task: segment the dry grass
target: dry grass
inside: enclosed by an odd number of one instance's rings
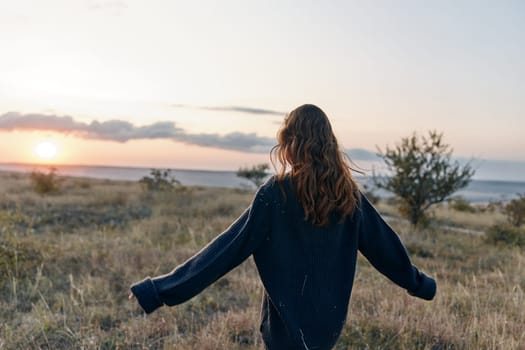
[[[136,183],[81,179],[65,179],[60,194],[41,196],[33,193],[27,176],[0,174],[0,349],[259,349],[263,348],[259,334],[259,306],[262,290],[253,262],[249,260],[190,301],[177,307],[161,309],[145,318],[138,307],[127,299],[129,285],[147,275],[165,273],[183,261],[231,223],[249,203],[253,194],[242,191],[205,188],[180,188],[173,192],[152,194],[142,192]],[[516,247],[490,246],[481,237],[455,233],[435,227],[416,232],[403,221],[393,221],[392,225],[399,231],[417,265],[438,279],[438,295],[432,303],[410,297],[374,270],[364,259],[360,259],[347,324],[335,349],[525,349],[525,252]],[[442,207],[444,217],[454,217],[454,225],[482,229],[498,217],[447,212]],[[392,208],[381,203],[380,210],[396,214]]]
[[[485,210],[483,206],[479,207],[478,212],[471,213],[467,212],[462,212],[449,209],[446,205],[438,205],[432,210],[431,214],[434,219],[442,223],[462,227],[481,230],[485,230],[497,223],[507,222],[506,216],[502,212],[501,210],[497,208],[493,210]]]
[[[453,209],[445,203],[442,203],[432,206],[429,210],[427,214],[432,224],[470,229],[476,231],[482,231],[486,230],[495,224],[507,222],[506,217],[501,208],[497,206],[491,209],[486,205],[481,204],[473,207],[477,212],[458,211]],[[386,215],[396,218],[400,218],[397,208],[394,204],[390,204],[384,201],[380,201],[377,205],[378,210],[379,210]]]

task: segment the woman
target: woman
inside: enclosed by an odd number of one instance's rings
[[[428,300],[433,299],[436,291],[435,281],[422,273],[411,263],[404,247],[396,234],[383,220],[366,198],[361,195],[340,150],[328,119],[322,110],[313,105],[303,105],[290,112],[278,134],[278,144],[272,151],[272,159],[280,162],[280,172],[268,180],[257,192],[250,207],[225,231],[198,253],[168,274],[153,278],[147,278],[131,287],[132,293],[147,314],[164,305],[177,305],[191,298],[252,255],[264,287],[260,330],[267,349],[329,349],[334,346],[344,325],[355,272],[357,254],[358,250],[383,274],[410,294]]]

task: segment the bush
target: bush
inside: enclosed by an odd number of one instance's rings
[[[462,212],[474,213],[477,211],[475,207],[471,205],[469,201],[468,201],[462,197],[454,197],[456,198],[451,198],[449,201],[449,207],[454,210]]]
[[[171,175],[171,169],[163,169],[165,170],[157,169],[151,169],[150,176],[146,176],[139,180],[139,182],[145,190],[149,191],[172,190],[175,186],[180,185],[180,181],[176,180],[174,176]]]
[[[238,177],[242,177],[247,179],[254,183],[257,188],[262,185],[264,180],[268,175],[267,170],[269,169],[269,165],[265,163],[259,164],[249,168],[242,168],[242,167],[238,170],[236,174]]]
[[[497,224],[489,228],[489,229],[486,233],[486,241],[493,244],[503,244],[513,246],[525,246],[525,230],[520,229],[516,227],[506,224]]]
[[[58,192],[60,187],[60,180],[56,173],[57,169],[52,166],[47,174],[39,171],[35,170],[31,172],[30,177],[31,183],[34,191],[40,194],[49,194]]]
[[[456,191],[468,185],[475,171],[468,164],[462,167],[456,162],[451,161],[452,150],[442,142],[442,135],[432,130],[427,137],[417,137],[415,133],[410,137],[403,138],[400,144],[392,148],[387,147],[384,153],[380,149],[378,154],[386,164],[388,172],[392,175],[379,177],[374,174],[374,181],[377,187],[392,192],[401,200],[400,209],[401,214],[407,217],[412,225],[424,223],[426,218],[425,214],[429,207],[445,200]]]
[[[518,195],[518,198],[512,200],[504,206],[504,212],[506,215],[509,222],[516,227],[521,226],[525,221],[525,194],[521,194],[523,195]]]
[[[490,200],[489,203],[484,206],[482,211],[485,212],[493,213],[496,212],[502,212],[504,209],[505,204],[501,201],[498,201]]]
[[[75,186],[82,189],[91,189],[92,187],[92,185],[90,181],[86,179],[78,179],[80,180],[76,180],[74,183]]]

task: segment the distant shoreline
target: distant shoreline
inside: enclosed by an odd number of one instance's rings
[[[460,196],[472,203],[480,204],[499,201],[506,202],[516,197],[517,194],[525,193],[525,182],[498,180],[481,180],[473,179],[466,188],[456,192],[453,196]],[[255,189],[254,185],[246,179],[235,176],[237,171],[213,170],[183,169],[171,168],[173,176],[185,186],[195,186]],[[91,166],[81,165],[57,165],[58,175],[81,178],[104,179],[119,181],[129,181],[136,182],[145,176],[149,176],[152,168],[139,167]],[[11,163],[0,163],[0,172],[8,172],[26,174],[34,170],[45,171],[54,165]],[[357,182],[363,184],[373,185],[371,176],[356,175]],[[380,197],[385,198],[392,196],[392,194],[383,190],[374,190],[374,193]]]
[[[0,171],[4,171],[12,167],[19,168],[23,168],[30,172],[33,169],[47,169],[54,167],[58,169],[65,168],[73,169],[74,168],[110,169],[127,170],[140,170],[149,172],[152,169],[169,169],[173,171],[188,172],[226,173],[228,174],[237,172],[234,170],[225,170],[203,169],[187,168],[163,167],[129,166],[96,165],[76,164],[39,164],[11,162],[0,162]],[[521,181],[517,180],[505,180],[494,178],[475,178],[474,176],[473,181],[482,182],[500,183],[521,185],[525,185],[525,180]],[[372,176],[354,174],[354,178],[361,179],[369,178]],[[22,172],[24,171],[14,170],[16,172]]]

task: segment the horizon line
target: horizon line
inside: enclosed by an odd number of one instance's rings
[[[54,164],[34,163],[12,162],[0,162],[0,166],[7,166],[44,167],[48,168],[57,167],[67,167],[104,168],[136,169],[150,170],[155,169],[166,169],[176,171],[185,171],[227,173],[234,173],[239,169],[221,170],[198,168],[184,168],[162,167],[131,166],[117,165],[108,165],[86,164]],[[506,180],[495,178],[485,178],[479,179],[473,178],[472,181],[485,181],[507,183],[516,183],[525,184],[525,180]],[[369,178],[374,175],[353,174],[354,177],[359,178]],[[0,172],[9,172],[10,170],[0,169]],[[22,173],[24,172],[13,170],[14,172]],[[84,176],[88,178],[96,178],[91,176]],[[64,174],[63,176],[72,176]],[[273,174],[273,172],[269,175]]]

